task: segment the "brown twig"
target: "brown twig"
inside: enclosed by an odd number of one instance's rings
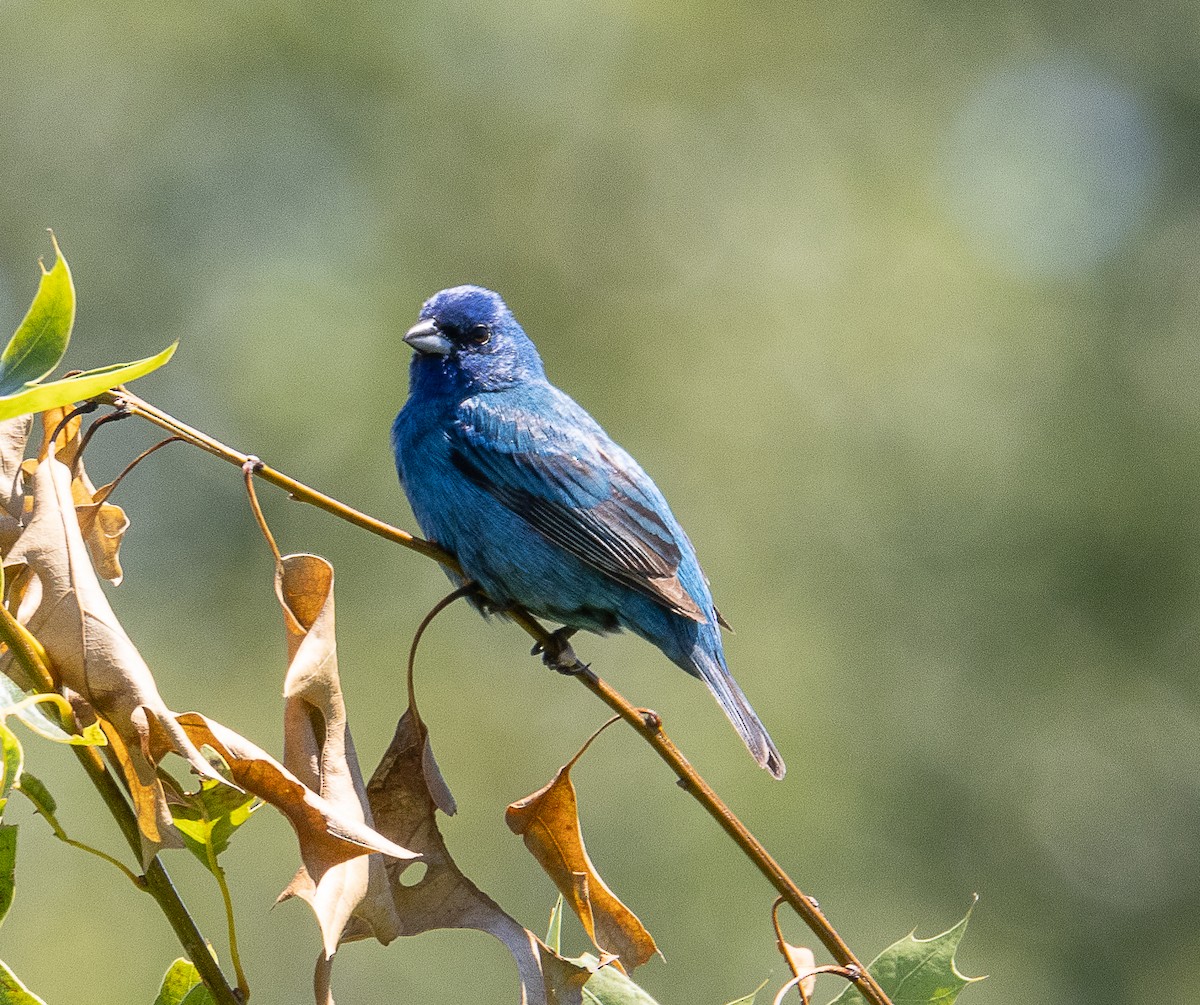
[[[95,502],[103,502],[108,501],[122,481],[144,460],[157,451],[173,442],[184,442],[180,436],[170,436],[149,447],[132,460],[111,482],[96,491]],[[96,427],[112,415],[124,415],[124,413],[110,413],[110,415],[96,421],[89,427],[82,440],[76,458],[76,465],[82,463],[83,453]]]
[[[282,562],[282,555],[271,530],[258,500],[253,480],[257,467],[262,463],[255,457],[251,456],[242,464],[242,472],[250,506],[260,529],[272,553],[277,564]]]
[[[414,633],[408,656],[407,669],[407,684],[409,707],[419,721],[419,712],[416,705],[414,680],[415,672],[415,659],[420,642],[425,632],[439,614],[456,601],[473,593],[477,588],[474,583],[466,583],[439,600],[424,617]]]
[[[676,774],[683,786],[721,826],[811,930],[871,1005],[891,1005],[889,998],[829,922],[815,900],[805,895],[766,849],[696,771],[662,729],[661,718],[644,714],[566,649],[574,664],[569,670],[588,689],[639,733]],[[258,461],[253,470],[258,477],[287,491],[295,499],[308,503],[389,541],[437,561],[454,573],[463,573],[455,558],[437,545],[367,515]],[[95,399],[139,416],[210,453],[240,467],[257,458],[232,449],[119,387]],[[543,647],[561,647],[561,643],[529,613],[515,608],[504,613]]]

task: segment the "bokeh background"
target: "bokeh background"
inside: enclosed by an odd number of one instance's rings
[[[707,694],[638,639],[584,640],[580,651],[637,702],[658,708],[683,747],[865,958],[912,929],[932,936],[981,898],[959,958],[963,971],[992,977],[963,993],[971,1004],[1198,1001],[1193,968],[1200,946],[1200,712],[1197,691],[1200,387],[1200,36],[1194,3],[642,4],[548,0],[532,4],[26,3],[0,2],[0,318],[14,328],[32,293],[51,225],[74,268],[81,303],[70,365],[90,366],[147,355],[179,339],[176,361],[138,387],[161,407],[379,516],[412,526],[389,459],[388,424],[405,397],[408,350],[398,339],[430,292],[466,280],[500,289],[543,351],[549,369],[655,476],[698,546],[722,609],[737,628],[727,655],[790,763],[783,785],[756,771]],[[232,467],[174,445],[129,479],[118,498],[133,517],[115,608],[149,660],[172,707],[201,709],[278,751],[284,652],[269,560]],[[769,889],[634,736],[610,731],[576,772],[588,844],[602,872],[649,925],[667,956],[639,973],[661,1001],[720,1004],[787,974],[772,945]],[[418,669],[422,706],[461,810],[443,829],[465,871],[531,928],[542,929],[554,892],[501,820],[504,804],[539,787],[604,716],[587,692],[530,660],[525,636],[455,608],[431,632]],[[18,899],[0,938],[0,955],[48,1001],[148,1002],[177,947],[151,901],[50,836],[22,807]],[[403,707],[401,659],[418,619],[447,586],[436,567],[263,489],[270,520],[285,549],[322,552],[336,564],[342,672],[358,744],[369,771]],[[306,1001],[318,935],[303,903],[270,906],[296,865],[293,838],[281,819],[262,812],[227,855],[256,1003]],[[441,933],[340,953],[336,985],[344,1002],[513,1002],[516,979],[503,949],[481,934]],[[30,740],[31,767],[57,791],[67,829],[112,849],[121,841],[67,754]],[[168,864],[226,960],[218,896],[199,866],[181,852]],[[89,463],[99,482],[157,437],[130,421],[99,436]]]

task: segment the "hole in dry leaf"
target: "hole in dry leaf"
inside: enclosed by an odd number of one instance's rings
[[[407,887],[414,887],[418,885],[423,881],[428,871],[428,867],[426,863],[422,861],[415,861],[405,867],[400,874],[399,879],[400,884]]]

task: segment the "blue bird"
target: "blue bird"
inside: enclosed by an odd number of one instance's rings
[[[409,397],[393,424],[392,440],[399,476],[424,535],[457,557],[464,573],[487,595],[487,607],[498,612],[515,605],[564,626],[563,632],[630,630],[657,646],[669,659],[707,685],[757,761],[776,778],[784,777],[785,763],[725,663],[720,633],[721,620],[690,542],[652,480],[582,407],[548,381],[538,352],[500,296],[488,289],[467,285],[441,291],[428,300],[403,340],[413,348]]]

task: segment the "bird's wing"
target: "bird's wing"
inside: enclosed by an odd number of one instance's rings
[[[675,613],[703,623],[708,617],[683,586],[677,574],[682,556],[673,520],[659,491],[631,457],[615,444],[580,406],[548,384],[476,396],[463,403],[450,433],[452,461],[460,471],[548,539],[595,570],[646,595]]]

